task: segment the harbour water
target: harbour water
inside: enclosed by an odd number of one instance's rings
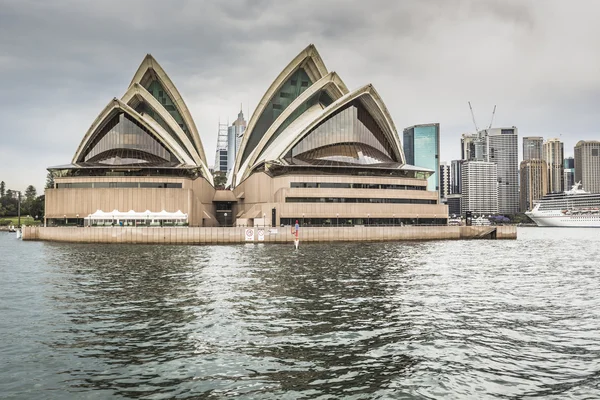
[[[0,232],[0,397],[20,399],[113,398],[213,398],[230,397],[260,399],[332,398],[600,398],[600,229],[520,228],[516,241],[433,241],[429,242],[305,244],[296,252],[291,244],[209,246],[101,245],[19,241],[12,234]]]

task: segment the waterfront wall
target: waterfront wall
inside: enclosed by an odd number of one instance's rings
[[[41,240],[63,242],[98,243],[164,244],[219,244],[242,243],[293,243],[294,238],[289,227],[277,228],[211,227],[101,227],[29,227],[23,227],[23,240]],[[322,242],[353,241],[361,242],[376,241],[446,240],[475,239],[480,238],[517,239],[517,226],[478,227],[454,226],[354,226],[352,227],[303,227],[300,231],[300,242]]]

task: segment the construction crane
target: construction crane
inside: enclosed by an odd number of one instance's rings
[[[468,102],[472,116],[473,121],[477,134],[479,131],[478,126],[477,126],[474,114],[470,101]]]
[[[495,116],[496,106],[495,104],[493,111],[491,121],[489,126],[488,129],[491,129],[494,119]]]

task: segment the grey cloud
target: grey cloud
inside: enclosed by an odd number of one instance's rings
[[[576,140],[598,138],[599,60],[595,47],[600,30],[595,20],[600,4],[589,2],[539,1],[493,0],[328,1],[312,0],[289,2],[273,0],[167,2],[154,0],[81,2],[77,0],[0,0],[0,120],[4,121],[0,141],[0,178],[17,189],[31,183],[42,186],[46,166],[67,163],[91,122],[112,97],[121,97],[145,53],[152,53],[174,81],[193,114],[210,161],[214,155],[217,122],[235,118],[241,101],[251,112],[267,87],[288,61],[310,42],[316,44],[328,68],[337,71],[351,89],[372,81],[384,99],[400,131],[405,126],[427,122],[441,122],[444,160],[457,159],[459,134],[473,129],[466,101],[473,101],[481,127],[489,122],[493,105],[498,104],[496,125],[518,125],[521,135],[562,136],[569,154]],[[16,156],[24,150],[32,159]]]

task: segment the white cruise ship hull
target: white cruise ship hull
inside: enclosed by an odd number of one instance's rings
[[[525,214],[534,221],[539,227],[595,227],[600,228],[600,214],[565,215],[560,211],[542,211],[538,212],[528,212]]]

